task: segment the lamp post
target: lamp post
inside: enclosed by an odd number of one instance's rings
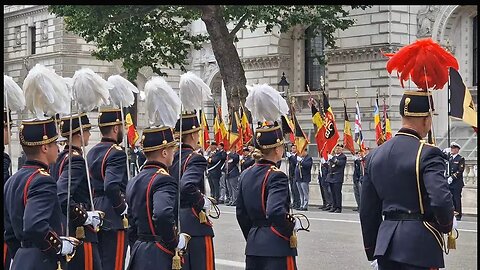
[[[288,88],[289,84],[285,76],[285,74],[283,71],[282,76],[280,82],[278,84],[279,88],[281,87],[282,96],[286,97],[288,96],[286,92],[285,91],[285,87],[287,87],[287,92],[288,90]]]

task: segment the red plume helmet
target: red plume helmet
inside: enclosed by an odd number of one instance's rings
[[[386,68],[390,74],[393,70],[397,70],[397,74],[400,80],[402,87],[404,87],[404,81],[410,79],[421,89],[426,92],[428,88],[438,89],[442,89],[445,84],[448,80],[448,71],[449,67],[459,70],[458,62],[454,56],[430,38],[427,38],[418,40],[413,43],[402,48],[396,53],[384,53],[385,56],[391,57],[387,63]]]

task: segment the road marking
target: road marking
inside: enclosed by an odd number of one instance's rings
[[[240,262],[236,261],[226,260],[216,258],[215,261],[216,264],[229,266],[234,267],[243,268],[243,270],[246,266],[245,262]]]
[[[337,219],[319,218],[312,217],[308,217],[309,220],[322,221],[342,222],[347,223],[355,223],[360,224],[360,221],[356,220]],[[470,232],[477,233],[477,230],[465,229],[457,229],[458,231],[465,232]],[[222,212],[222,213],[231,214],[236,214],[235,212],[223,211]],[[470,222],[473,223],[475,222]],[[463,222],[462,220],[461,222]]]

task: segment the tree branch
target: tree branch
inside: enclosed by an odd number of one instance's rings
[[[244,25],[244,24],[248,18],[250,14],[248,13],[250,12],[246,12],[242,17],[234,28],[229,34],[230,38],[233,39],[235,35]]]

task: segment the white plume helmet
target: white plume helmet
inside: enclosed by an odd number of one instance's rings
[[[22,90],[18,85],[13,79],[13,78],[7,75],[4,75],[4,97],[5,95],[4,104],[4,108],[6,108],[6,104],[8,103],[9,110],[20,111],[24,110],[26,103],[24,94]]]
[[[64,80],[67,85],[68,92],[72,100],[73,98],[74,100],[73,91],[73,78],[69,77],[63,77]]]
[[[55,115],[57,112],[61,115],[70,114],[70,106],[71,98],[69,97],[67,85],[65,81],[62,77],[55,73],[55,71],[40,64],[36,64],[29,72],[24,81],[23,88],[25,96],[26,108],[30,111],[35,114],[36,118],[41,119],[45,119]],[[45,113],[47,117],[44,116]]]
[[[279,92],[267,84],[263,84],[261,85],[254,85],[248,95],[246,99],[245,107],[249,109],[252,114],[253,118],[257,120],[262,122],[267,121],[275,121],[280,120],[281,115],[287,114],[289,110],[288,105],[285,99],[281,96]]]
[[[128,107],[133,105],[135,100],[133,93],[140,93],[136,86],[126,79],[119,75],[111,75],[107,81],[115,87],[110,90],[110,98],[114,105],[121,107]]]
[[[99,75],[92,70],[88,68],[83,68],[76,71],[73,77],[73,95],[78,104],[81,111],[92,111],[96,107],[110,104],[109,99],[110,96],[109,89],[115,87],[109,83],[105,80]]]
[[[162,77],[154,76],[145,84],[146,102],[146,111],[150,125],[174,127],[179,117],[181,107],[181,103],[180,99],[176,93],[172,88]]]
[[[186,73],[181,75],[179,85],[181,94],[180,95],[184,110],[190,112],[200,109],[203,101],[207,101],[212,99],[212,95],[211,90],[203,81],[203,80],[190,71]]]

